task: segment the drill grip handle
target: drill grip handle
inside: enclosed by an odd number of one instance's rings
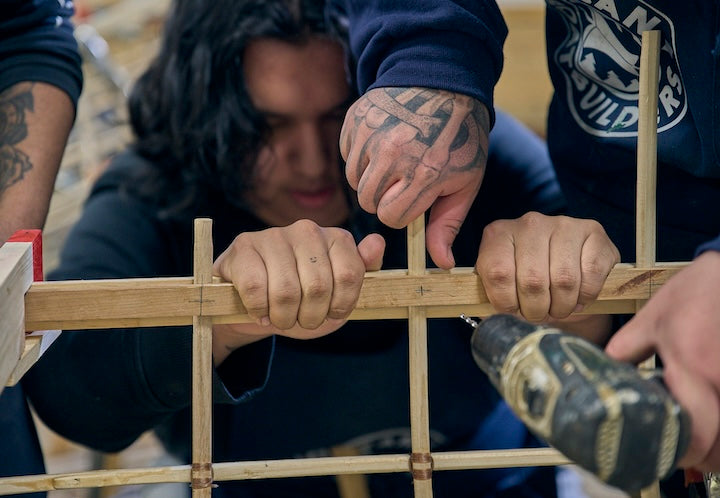
[[[478,366],[484,371],[519,418],[536,434],[576,463],[609,484],[630,492],[640,490],[670,472],[687,449],[690,435],[690,418],[659,381],[642,377],[635,367],[612,359],[592,343],[554,328],[533,325],[510,315],[495,315],[481,322],[472,336],[472,352]]]

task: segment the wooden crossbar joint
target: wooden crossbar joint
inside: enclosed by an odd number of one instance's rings
[[[414,452],[410,454],[409,465],[410,471],[414,480],[430,480],[432,477],[432,473],[434,466],[433,460],[431,454],[426,452],[424,453],[416,453]]]
[[[213,483],[214,477],[212,464],[208,462],[204,463],[192,463],[191,470],[191,478],[190,487],[195,490],[209,488],[214,488],[218,485]]]

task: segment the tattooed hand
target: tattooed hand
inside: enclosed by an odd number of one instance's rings
[[[446,91],[424,88],[376,88],[366,93],[348,110],[340,138],[340,149],[346,164],[346,174],[350,184],[357,191],[360,206],[368,212],[375,213],[382,222],[391,227],[402,228],[432,206],[426,236],[429,255],[439,267],[447,269],[455,266],[451,246],[482,182],[487,157],[489,118],[486,106],[470,97]]]

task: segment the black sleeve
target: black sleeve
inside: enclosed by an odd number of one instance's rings
[[[55,86],[66,92],[76,106],[82,87],[81,60],[73,34],[71,19],[73,12],[72,2],[59,2],[55,0],[38,0],[30,2],[25,0],[7,0],[0,9],[0,92],[20,82],[27,81],[44,82]]]

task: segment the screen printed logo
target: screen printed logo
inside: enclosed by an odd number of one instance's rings
[[[658,100],[658,132],[669,129],[679,122],[687,112],[687,102],[676,57],[674,27],[667,17],[643,1],[634,4],[616,6],[614,0],[548,0],[548,6],[561,15],[567,28],[567,35],[553,55],[555,64],[560,68],[565,79],[567,104],[576,122],[587,132],[593,135],[607,137],[628,137],[637,135],[640,54],[642,31],[655,29],[661,31]]]

